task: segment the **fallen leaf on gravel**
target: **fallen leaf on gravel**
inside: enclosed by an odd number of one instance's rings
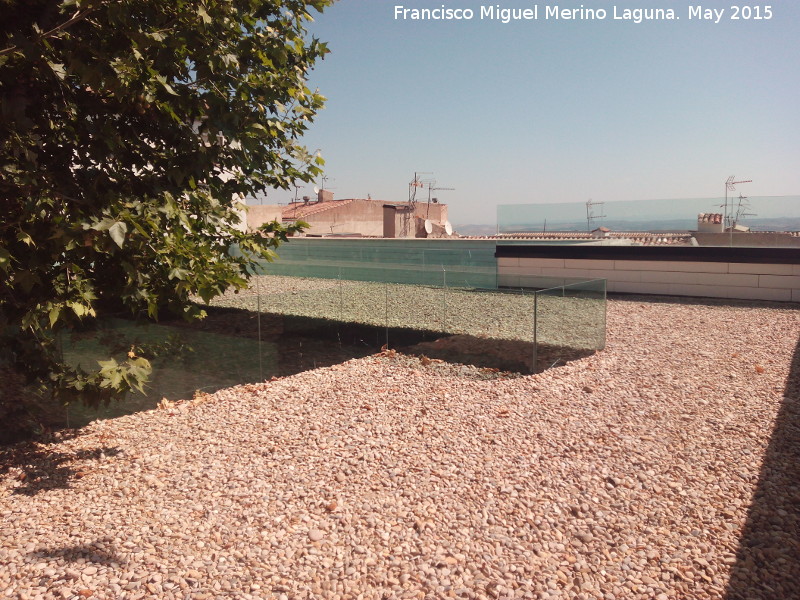
[[[763,374],[765,371],[764,367],[758,364],[756,364],[755,367],[755,371],[759,374]]]

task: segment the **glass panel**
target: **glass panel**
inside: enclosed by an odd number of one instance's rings
[[[536,291],[535,314],[535,339],[536,370],[540,371],[589,354],[605,347],[606,301],[606,280],[592,280],[569,283],[556,287]]]
[[[609,238],[624,238],[624,232],[657,232],[656,238],[638,239],[632,235],[632,244],[684,245],[762,247],[800,247],[800,238],[786,233],[800,230],[800,196],[744,197],[737,188],[726,196],[707,198],[610,201],[588,205],[584,202],[539,204],[498,205],[497,210],[498,232],[502,234],[535,234],[537,238],[524,240],[520,243],[553,244],[600,243],[590,235],[590,231],[602,226],[611,229]],[[574,239],[559,239],[560,232],[574,232],[572,236],[560,235]],[[743,182],[740,187],[746,194],[746,186]],[[724,189],[724,182],[720,181],[720,192]]]
[[[95,327],[62,335],[62,349],[66,363],[90,370],[97,369],[97,361],[113,357],[122,363],[132,346],[161,349],[159,356],[151,361],[153,371],[144,393],[130,392],[123,401],[112,401],[109,406],[93,409],[78,405],[69,405],[67,414],[71,426],[81,426],[94,419],[115,417],[141,410],[153,409],[163,397],[173,401],[193,398],[196,392],[210,393],[223,388],[258,381],[277,373],[278,345],[274,343],[259,344],[257,336],[242,335],[237,320],[227,319],[224,326],[216,326],[217,321],[212,320],[205,323],[205,330],[191,328],[181,321],[170,323],[138,323],[129,320],[114,318],[100,320]]]
[[[448,310],[447,332],[453,335],[440,343],[452,345],[455,350],[460,346],[464,355],[460,361],[502,370],[527,373],[532,372],[534,296],[532,292],[524,290],[480,290],[463,288],[448,288]]]
[[[306,277],[339,278],[349,280],[428,285],[440,285],[442,269],[450,273],[451,285],[488,288],[495,288],[497,284],[496,261],[494,255],[494,242],[486,240],[470,241],[444,240],[394,240],[293,238],[278,249],[279,259],[272,263],[264,263],[263,270],[270,274]]]

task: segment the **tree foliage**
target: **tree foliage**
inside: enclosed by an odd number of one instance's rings
[[[57,332],[119,308],[154,320],[166,310],[190,319],[203,316],[203,310],[189,300],[196,295],[207,301],[229,288],[244,287],[255,260],[274,256],[272,249],[295,230],[273,223],[256,235],[238,229],[240,199],[275,187],[287,189],[296,181],[311,181],[321,170],[322,158],[309,156],[299,141],[325,99],[305,86],[308,72],[328,49],[306,33],[306,23],[333,0],[0,0],[0,211],[0,362],[63,400],[103,401],[143,382],[150,369],[147,359],[132,352],[125,361],[108,360],[87,371],[63,364],[55,348]]]

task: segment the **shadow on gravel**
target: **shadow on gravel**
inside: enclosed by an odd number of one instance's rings
[[[101,540],[86,544],[61,548],[44,548],[28,553],[32,560],[51,559],[61,559],[69,563],[92,563],[116,568],[127,563],[126,559],[120,557],[114,553],[113,549],[110,549],[111,543],[107,543]]]
[[[439,337],[430,341],[421,342],[410,346],[397,348],[403,353],[439,359],[449,362],[467,364],[506,372],[524,374],[538,373],[553,367],[594,354],[595,350],[583,350],[539,343],[536,366],[533,362],[533,343],[516,340],[495,339],[459,334]]]
[[[702,297],[675,296],[653,295],[645,295],[629,293],[615,292],[607,294],[607,300],[638,302],[644,304],[675,304],[705,306],[712,306],[742,308],[751,308],[755,307],[783,309],[796,308],[799,304],[782,301],[733,299]]]
[[[55,449],[55,444],[25,442],[12,446],[0,448],[0,477],[14,479],[19,482],[13,489],[13,494],[32,496],[48,490],[69,488],[72,481],[81,478],[87,473],[75,468],[73,464],[77,461],[94,460],[100,458],[101,454],[108,456],[115,456],[120,452],[115,448],[106,447],[80,451],[70,454],[60,452]],[[75,432],[63,431],[58,434],[58,443],[75,436]]]
[[[758,484],[752,501],[725,597],[726,600],[784,600],[800,598],[800,342],[794,354],[782,404],[762,466]]]

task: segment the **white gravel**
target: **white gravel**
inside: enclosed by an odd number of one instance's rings
[[[0,598],[532,598],[621,599],[796,598],[800,589],[800,507],[797,397],[786,388],[800,327],[797,305],[734,305],[626,300],[608,302],[608,348],[597,354],[535,376],[485,381],[402,356],[374,356],[265,383],[228,389],[191,403],[92,424],[73,438],[35,447],[19,446],[0,452]]]

